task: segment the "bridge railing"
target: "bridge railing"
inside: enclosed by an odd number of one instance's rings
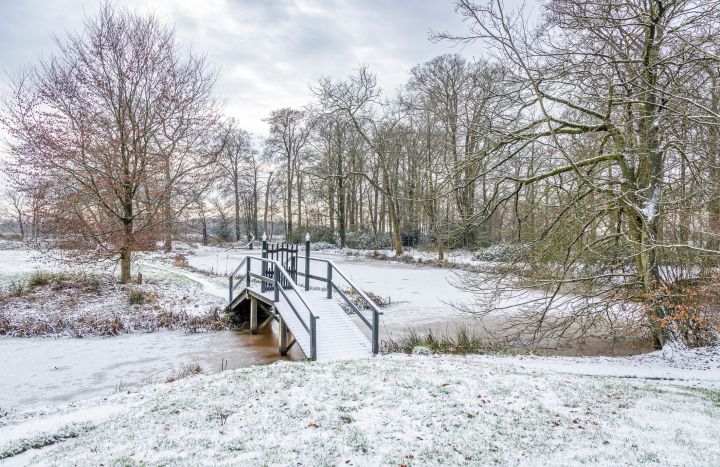
[[[310,337],[310,358],[313,362],[317,360],[317,355],[316,322],[319,318],[313,312],[298,290],[295,282],[278,261],[264,258],[253,258],[247,255],[229,277],[229,303],[232,303],[234,290],[245,280],[246,287],[250,287],[251,278],[257,279],[264,283],[268,283],[272,285],[274,292],[274,302],[280,302],[280,294],[282,294],[288,304]],[[277,271],[283,276],[290,287],[287,292],[292,291],[300,300],[307,310],[309,315],[309,324],[302,318],[289,298],[285,288],[281,286]],[[276,272],[271,279],[262,275],[253,273],[251,267],[251,260],[260,261],[262,265],[272,264]],[[234,279],[244,266],[246,266],[244,274],[234,284]]]
[[[305,291],[309,290],[309,285],[311,279],[326,283],[327,298],[331,300],[333,289],[334,289],[359,318],[368,326],[371,331],[372,339],[372,350],[373,354],[378,354],[379,348],[379,318],[383,313],[379,311],[375,303],[359,288],[346,276],[342,272],[333,261],[309,257],[310,248],[309,241],[306,241],[305,256],[305,272],[297,271],[297,275],[304,276],[305,280]],[[357,307],[340,288],[337,282],[333,280],[333,271],[334,271],[365,301],[372,311],[372,323],[370,323]],[[310,272],[310,261],[322,262],[327,264],[326,277],[312,275]]]

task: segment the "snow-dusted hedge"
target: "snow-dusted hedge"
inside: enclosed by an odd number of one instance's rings
[[[375,236],[373,232],[368,230],[364,230],[351,231],[346,234],[346,243],[347,247],[352,249],[369,250],[376,248]],[[391,241],[389,234],[385,233],[378,233],[377,240],[377,248],[382,249],[390,249]]]
[[[311,242],[311,251],[336,250],[339,246],[326,242]],[[299,245],[299,251],[305,251],[305,242],[301,242]]]
[[[474,256],[476,260],[485,261],[511,261],[519,250],[518,246],[505,244],[498,244],[485,248],[481,249],[475,252]]]

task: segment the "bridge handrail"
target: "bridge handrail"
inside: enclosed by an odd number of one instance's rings
[[[310,319],[310,328],[305,322],[299,314],[292,303],[289,299],[285,291],[279,284],[279,280],[273,280],[275,296],[277,302],[281,293],[311,338],[311,358],[314,362],[317,358],[316,343],[316,328],[315,321],[319,319],[312,311],[310,307],[297,289],[297,286],[288,273],[280,263],[279,261],[265,258],[253,258],[246,256],[239,265],[229,277],[229,304],[233,299],[233,291],[242,280],[247,279],[248,284],[250,277],[258,277],[262,280],[271,280],[251,273],[250,267],[251,259],[255,259],[267,263],[275,264],[275,270],[279,272],[286,277],[287,281],[302,303],[308,311]],[[237,284],[233,287],[233,278],[240,270],[247,261],[247,272],[240,277]]]
[[[373,301],[360,289],[350,280],[346,277],[343,273],[332,260],[328,260],[309,257],[310,261],[315,261],[329,263],[338,274],[363,298],[372,309],[382,315],[383,313],[379,311],[377,307]]]
[[[316,276],[310,275],[309,270],[305,273],[298,272],[299,275],[305,276],[306,286],[309,284],[309,279],[313,278],[326,281],[328,284],[328,298],[331,298],[331,289],[335,288],[346,302],[351,306],[361,320],[369,327],[372,332],[372,339],[373,353],[377,355],[379,344],[379,316],[384,314],[379,310],[374,302],[359,288],[349,279],[343,273],[332,260],[313,258],[306,255],[306,260],[326,263],[340,275],[350,286],[373,310],[373,324],[370,324],[366,318],[361,314],[355,305],[351,303],[348,297],[343,293],[332,279],[332,272],[328,268],[328,277],[323,279]]]

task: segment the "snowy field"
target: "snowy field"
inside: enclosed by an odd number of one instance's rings
[[[19,453],[0,462],[3,467],[15,465],[105,465],[388,466],[455,465],[570,466],[583,465],[606,466],[635,465],[720,466],[720,393],[716,390],[690,388],[669,382],[599,376],[583,376],[542,368],[532,359],[520,357],[394,355],[365,360],[317,364],[284,362],[143,387],[72,404],[2,414],[0,421],[0,456]]]

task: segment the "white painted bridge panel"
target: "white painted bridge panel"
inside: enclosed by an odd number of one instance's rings
[[[306,291],[298,289],[297,291],[318,319],[316,325],[317,361],[363,358],[372,356],[372,347],[370,342],[353,321],[333,298],[328,300],[324,292]],[[285,296],[281,291],[279,295],[280,301],[275,303],[275,307],[306,356],[310,357],[311,353],[310,344],[310,335],[298,318],[292,306],[310,330],[310,316],[307,308],[293,290],[285,290]],[[274,291],[261,293],[259,286],[249,288],[254,292],[272,301],[274,297]]]

